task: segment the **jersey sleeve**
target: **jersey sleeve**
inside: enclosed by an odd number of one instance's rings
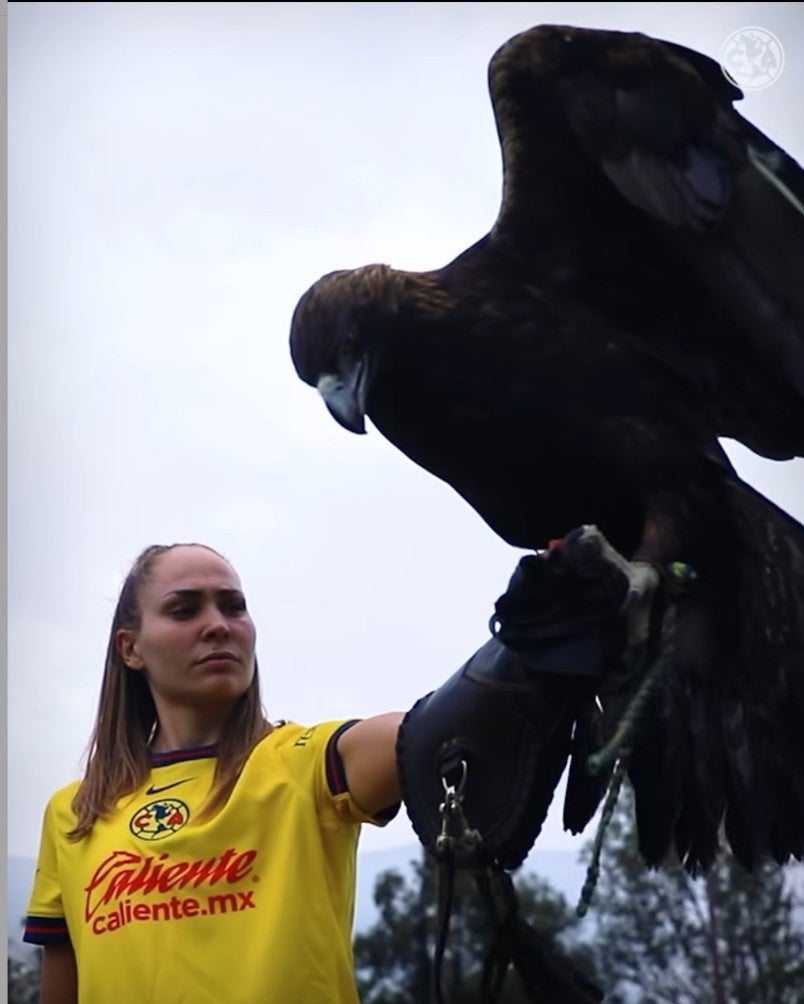
[[[366,822],[381,826],[386,824],[396,816],[400,803],[393,804],[374,816],[366,815],[356,804],[349,791],[343,762],[337,748],[338,739],[348,729],[360,720],[354,719],[344,722],[336,728],[327,741],[325,762],[327,789],[335,801],[336,811],[340,809],[360,822]],[[349,798],[341,801],[343,795]]]
[[[58,838],[55,821],[54,799],[51,799],[45,811],[37,865],[23,936],[25,942],[42,945],[70,942],[69,934],[64,914],[58,868]]]
[[[312,790],[322,821],[359,824],[364,823],[383,825],[395,816],[400,806],[395,805],[376,816],[367,815],[357,804],[349,791],[344,765],[337,748],[338,739],[348,729],[357,723],[359,719],[324,722],[302,731],[288,751],[288,760],[293,773],[308,789]]]

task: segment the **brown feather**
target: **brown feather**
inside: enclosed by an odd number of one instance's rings
[[[490,231],[445,267],[425,273],[400,272],[382,264],[325,276],[300,299],[291,325],[291,352],[298,374],[308,384],[352,398],[329,406],[346,426],[362,432],[362,415],[413,461],[451,485],[501,538],[518,547],[537,548],[583,524],[595,524],[622,554],[664,567],[677,560],[693,567],[698,579],[673,599],[678,632],[672,670],[657,687],[635,735],[631,763],[643,855],[656,863],[674,846],[691,871],[711,863],[723,830],[742,862],[802,854],[804,831],[804,528],[738,480],[718,441],[732,437],[769,457],[804,455],[804,171],[732,107],[741,94],[707,56],[639,34],[542,25],[508,40],[490,60],[489,83],[503,158],[503,191],[499,215]],[[611,734],[638,681],[626,680],[604,695],[600,723],[579,703],[575,733],[578,752],[592,746],[597,725]],[[575,773],[567,810],[571,829],[584,826],[601,788]],[[570,748],[565,743],[543,779],[547,801]]]

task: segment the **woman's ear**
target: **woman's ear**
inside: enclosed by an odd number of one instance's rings
[[[137,649],[135,632],[129,629],[119,629],[116,634],[115,643],[118,652],[126,665],[130,668],[138,671],[144,667],[144,663]]]

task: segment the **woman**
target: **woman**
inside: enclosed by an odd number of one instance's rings
[[[25,940],[44,946],[41,1004],[142,1004],[146,1001],[203,1004],[347,1004],[357,1002],[351,949],[356,843],[361,822],[384,823],[395,814],[400,794],[394,747],[402,714],[388,714],[362,721],[329,721],[310,728],[291,723],[269,724],[262,711],[255,654],[255,631],[237,575],[227,561],[208,547],[193,544],[150,547],[140,555],[124,582],[112,624],[96,723],[85,778],[54,794],[47,807]]]

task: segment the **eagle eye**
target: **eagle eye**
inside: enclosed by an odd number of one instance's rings
[[[341,347],[343,354],[350,354],[355,352],[358,347],[358,339],[357,332],[353,329],[349,329],[342,340]]]

